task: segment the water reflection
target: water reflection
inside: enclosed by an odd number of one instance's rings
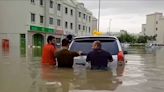
[[[144,74],[144,69],[146,69],[142,66],[145,66],[144,61],[144,60],[141,55],[127,55],[126,57],[128,58],[128,62],[125,69],[126,71],[124,72],[128,73],[124,75],[125,81],[124,79],[123,86],[132,86],[141,84],[147,82],[147,78]]]
[[[9,48],[2,48],[2,55],[4,56],[8,56],[9,54]]]
[[[42,53],[42,47],[36,47],[32,49],[33,53],[33,57],[41,57]]]
[[[93,71],[95,70],[91,71],[92,70],[79,71],[78,69],[82,70],[80,68],[68,69],[61,69],[56,68],[53,66],[44,65],[41,69],[42,73],[41,74],[42,82],[40,82],[39,87],[39,92],[54,92],[55,89],[55,92],[68,92],[72,90],[91,90],[89,91],[98,90],[115,90],[122,82],[118,79],[113,77],[111,71]]]

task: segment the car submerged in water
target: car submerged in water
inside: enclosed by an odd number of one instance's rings
[[[87,65],[88,63],[86,61],[86,57],[89,52],[92,51],[92,45],[94,41],[100,41],[102,44],[102,49],[104,49],[106,51],[111,53],[113,58],[113,62],[109,62],[108,65],[109,68],[115,67],[116,69],[117,65],[120,65],[125,64],[124,53],[122,49],[121,45],[118,39],[117,38],[113,36],[109,36],[97,37],[87,36],[89,37],[78,37],[74,38],[70,45],[69,50],[79,52],[77,51],[82,51],[83,55],[78,57],[75,57],[74,60],[74,65],[76,64],[81,65],[79,64],[83,65]]]

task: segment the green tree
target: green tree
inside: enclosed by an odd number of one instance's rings
[[[139,36],[137,40],[137,43],[147,43],[147,37],[145,36]]]
[[[135,43],[137,39],[136,37],[127,33],[125,34],[121,34],[118,38],[122,44],[123,43],[126,42],[131,43]]]

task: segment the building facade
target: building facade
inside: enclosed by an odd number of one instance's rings
[[[164,28],[164,24],[163,20],[164,22],[163,18],[164,20],[163,15],[162,13],[155,12],[157,13],[150,14],[146,16],[146,24],[142,24],[142,33],[146,36],[156,36],[156,43],[159,44],[164,44],[164,30],[163,32]]]
[[[92,28],[91,24],[92,26],[92,20],[91,22],[92,17],[92,13],[88,10],[85,8],[83,3],[80,3],[75,0],[57,0],[57,28],[56,26],[57,31],[59,30],[63,30],[63,35],[66,35],[71,34],[75,36],[90,35],[91,35]]]
[[[84,36],[88,35],[92,35],[92,13],[88,10],[85,8],[83,3],[77,3],[76,6],[77,4],[76,15],[76,25],[77,23],[76,27],[76,31],[77,35]]]
[[[93,17],[92,20],[92,30],[97,31],[97,18]]]
[[[29,46],[30,47],[31,46],[40,48],[43,47],[44,43],[46,43],[46,39],[48,35],[54,35],[55,31],[55,26],[54,22],[55,14],[55,8],[54,6],[55,0],[12,0],[11,1],[1,0],[0,3],[0,11],[3,11],[3,13],[0,13],[0,25],[0,44],[5,45],[3,44],[8,43],[10,48],[15,48],[11,50],[17,50],[18,48],[25,49]]]
[[[62,38],[67,35],[71,34],[75,36],[87,35],[91,35],[92,27],[92,20],[91,22],[92,17],[92,13],[85,8],[84,4],[80,3],[75,0],[9,0],[11,1],[4,0],[0,0],[0,11],[3,13],[0,13],[0,46],[7,46],[6,45],[3,44],[8,44],[7,47],[8,46],[16,49],[12,49],[14,50],[18,50],[18,48],[25,49],[29,47],[31,47],[41,49],[46,42],[47,36],[52,35],[56,37],[57,44],[58,43],[60,43]],[[79,15],[80,13],[81,11],[81,15]],[[19,53],[23,53],[25,52],[21,52]]]
[[[146,24],[142,24],[142,28],[141,35],[146,35],[146,32],[145,34],[146,30]]]
[[[157,34],[157,38],[156,39],[158,44],[164,44],[164,17],[161,17],[157,28],[158,28]]]

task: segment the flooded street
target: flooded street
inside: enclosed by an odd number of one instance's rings
[[[56,92],[163,92],[164,88],[164,59],[163,55],[164,51],[164,48],[159,48],[155,50],[149,49],[145,50],[144,48],[134,48],[134,47],[129,49],[129,54],[126,55],[127,63],[125,66],[119,66],[116,73],[111,71],[98,71],[85,69],[84,66],[78,65],[73,69],[59,69],[52,66],[46,66],[40,65],[41,60],[40,53],[38,55],[37,50],[28,49],[27,53],[28,53],[26,57],[18,52],[16,48],[10,48],[9,51],[5,52],[2,50],[0,50],[0,92]],[[33,51],[36,51],[35,56]]]

